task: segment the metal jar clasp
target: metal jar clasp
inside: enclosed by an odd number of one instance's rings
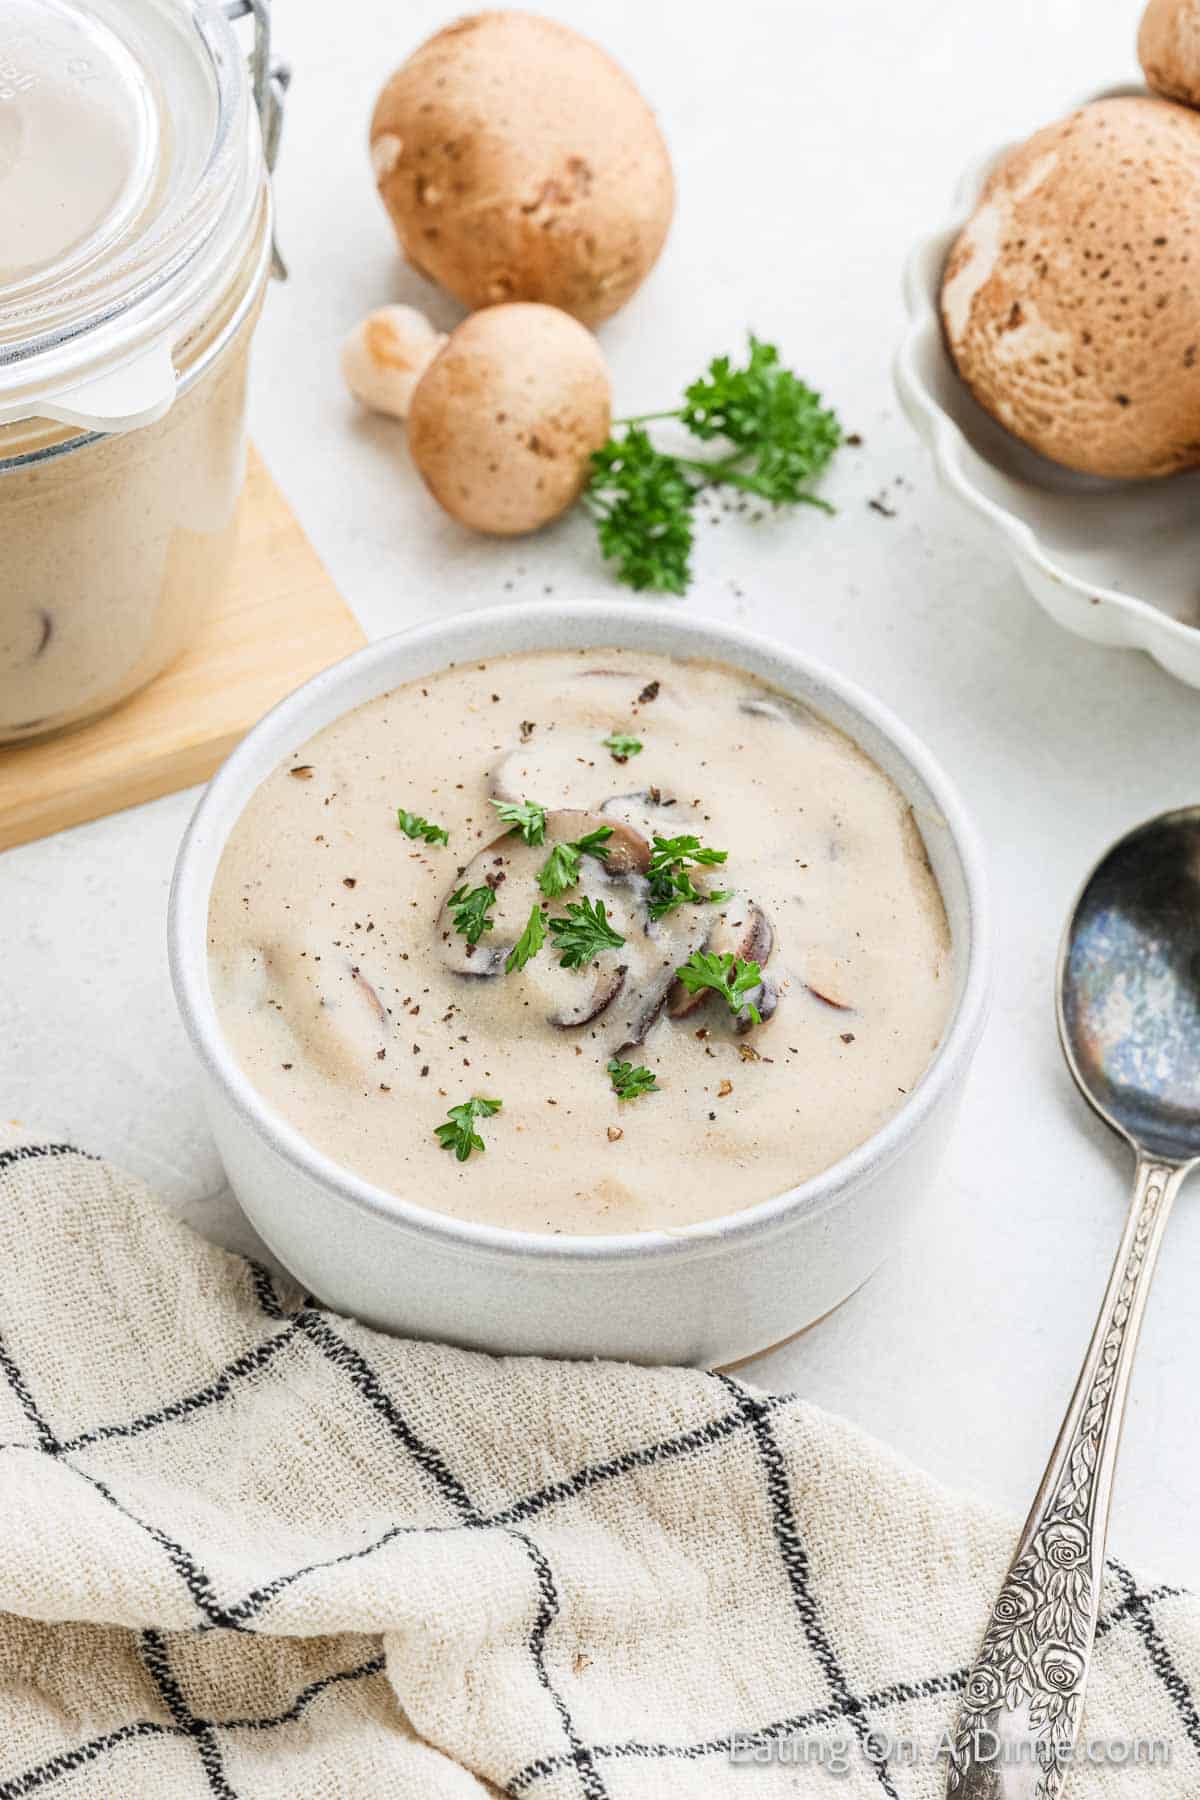
[[[255,38],[250,64],[254,98],[260,121],[266,166],[269,173],[274,171],[278,156],[286,95],[291,81],[291,70],[287,63],[271,54],[270,0],[224,0],[224,13],[233,24],[249,15],[254,18]],[[281,281],[287,279],[287,272],[273,231],[272,242],[272,275]]]

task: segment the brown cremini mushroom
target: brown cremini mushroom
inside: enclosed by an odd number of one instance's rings
[[[592,325],[612,314],[631,297],[658,257],[673,215],[674,187],[669,155],[652,113],[630,78],[597,46],[560,22],[521,11],[491,11],[460,19],[425,42],[392,76],[379,96],[369,134],[376,182],[409,262],[472,309],[512,300],[545,301]]]
[[[1137,43],[1138,56],[1148,85],[1162,96],[1194,106],[1200,105],[1200,0],[1149,0],[1142,17]]]
[[[1038,133],[1004,159],[989,177],[974,213],[952,248],[943,277],[941,308],[947,342],[960,374],[983,407],[1016,436],[1048,458],[1077,470],[1119,479],[1160,476],[1200,463],[1200,333],[1194,296],[1195,217],[1200,216],[1200,115],[1162,99],[1131,96],[1095,101]]]
[[[409,408],[408,435],[412,458],[434,498],[459,522],[497,536],[535,531],[573,505],[587,481],[590,455],[608,439],[611,417],[609,377],[597,342],[584,327],[565,313],[545,305],[517,304],[487,308],[462,322],[429,366],[415,389]]]

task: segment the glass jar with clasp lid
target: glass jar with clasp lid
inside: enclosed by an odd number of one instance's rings
[[[274,254],[269,177],[278,144],[286,71],[270,60],[268,0],[5,0],[0,17],[0,743],[38,738],[107,711],[153,678],[189,644],[229,574],[246,459],[245,402],[248,353]],[[235,26],[251,17],[256,37],[249,66]]]

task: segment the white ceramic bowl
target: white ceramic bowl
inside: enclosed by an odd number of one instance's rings
[[[922,746],[874,700],[801,657],[757,637],[650,606],[604,602],[526,605],[462,615],[379,642],[315,678],[274,709],[247,737],[207,789],[181,847],[171,897],[169,930],[172,976],[183,1019],[201,1063],[209,1117],[230,1181],[252,1222],[282,1262],[325,1303],[384,1329],[497,1351],[721,1366],[769,1347],[826,1313],[859,1286],[889,1253],[930,1184],[982,1026],[986,994],[984,885],[974,833],[948,780]],[[953,938],[957,991],[951,1022],[930,1067],[901,1109],[872,1139],[829,1170],[768,1202],[678,1232],[582,1237],[524,1233],[464,1222],[428,1209],[438,1196],[386,1193],[318,1152],[265,1102],[241,1071],[222,1035],[208,984],[206,925],[211,885],[229,832],[262,779],[317,731],[360,703],[451,663],[537,649],[609,646],[723,660],[765,678],[848,732],[898,784],[915,809],[946,904]]]
[[[1114,482],[1077,474],[1047,461],[1020,443],[980,408],[955,369],[944,340],[939,311],[942,274],[951,245],[972,211],[991,168],[1014,146],[1004,144],[973,164],[960,181],[950,219],[915,247],[907,265],[904,290],[910,321],[893,365],[897,392],[908,418],[930,450],[943,487],[998,535],[1030,593],[1062,627],[1100,644],[1144,650],[1168,672],[1200,688],[1200,470],[1147,482]],[[1119,87],[1086,98],[1146,92],[1142,87]]]

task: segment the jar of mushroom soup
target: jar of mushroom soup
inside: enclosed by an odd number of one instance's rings
[[[265,0],[5,0],[0,28],[0,743],[35,738],[87,720],[119,703],[163,670],[192,640],[229,573],[245,466],[245,390],[250,343],[273,258],[268,170],[276,150],[286,72],[271,63]],[[252,12],[257,35],[249,67],[232,21]]]

